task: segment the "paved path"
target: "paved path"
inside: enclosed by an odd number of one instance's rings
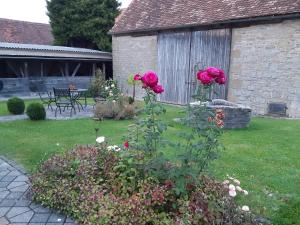
[[[28,183],[28,177],[22,168],[11,162],[0,156],[0,225],[76,225],[73,221],[65,216],[58,214],[54,212],[49,209],[37,204],[33,203],[27,196],[29,184]]]
[[[93,117],[93,108],[92,106],[88,106],[83,110],[81,109],[79,113],[77,106],[76,109],[76,114],[72,113],[74,114],[71,116],[70,115],[70,110],[65,110],[67,111],[63,112],[60,114],[58,110],[57,115],[55,118],[55,107],[53,107],[53,111],[52,111],[49,109],[45,108],[46,110],[46,118],[50,120],[68,120],[84,118],[89,118]],[[4,122],[20,120],[24,120],[28,119],[27,115],[23,114],[25,115],[14,115],[4,116],[0,116],[0,122]]]

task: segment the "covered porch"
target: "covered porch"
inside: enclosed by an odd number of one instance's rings
[[[92,77],[94,76],[98,67],[104,73],[107,79],[112,78],[112,58],[111,53],[98,51],[87,49],[63,47],[56,46],[36,45],[0,43],[0,97],[20,95],[31,95],[32,93],[50,90],[54,87],[68,87],[68,85],[72,84],[79,88],[88,88]]]

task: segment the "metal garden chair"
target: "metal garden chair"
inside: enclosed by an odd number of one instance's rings
[[[45,91],[46,92],[38,92],[38,94],[43,105],[47,105],[48,110],[50,107],[51,111],[53,111],[52,104],[53,103],[55,103],[55,97],[51,94],[53,93],[49,92]]]
[[[72,116],[72,114],[73,110],[75,115],[76,113],[75,104],[74,99],[73,99],[71,94],[70,89],[60,88],[53,88],[55,99],[56,108],[55,113],[55,118],[57,115],[57,110],[59,109],[61,115],[62,109],[62,107],[64,112],[67,107],[68,110],[69,106],[71,110],[70,112],[70,116]]]

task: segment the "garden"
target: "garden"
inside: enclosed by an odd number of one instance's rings
[[[254,118],[248,129],[226,130],[222,129],[225,115],[221,110],[211,111],[203,104],[189,108],[159,104],[155,98],[164,91],[155,73],[151,71],[142,76],[137,75],[133,78],[135,85],[143,85],[145,96],[143,103],[136,103],[138,114],[133,118],[126,116],[120,120],[107,119],[102,107],[98,107],[98,120],[84,119],[65,121],[14,121],[0,124],[0,155],[4,155],[23,165],[31,172],[33,198],[38,202],[72,216],[80,224],[268,224],[298,224],[298,214],[300,209],[299,192],[299,152],[297,148],[300,143],[297,133],[300,125],[299,121],[265,118]],[[198,73],[199,87],[195,99],[202,102],[209,101],[206,94],[213,85],[222,85],[227,81],[224,72],[214,67]],[[116,99],[114,93],[104,108],[111,107],[111,112],[115,112],[115,104],[120,104],[122,97]],[[1,102],[1,115],[7,114],[5,104]],[[25,106],[30,105],[33,101],[25,101]],[[173,120],[181,117],[180,123]],[[119,113],[113,113],[114,117],[118,117]]]

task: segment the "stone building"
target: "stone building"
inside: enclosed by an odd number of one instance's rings
[[[160,101],[178,104],[185,104],[189,102],[196,85],[195,74],[195,64],[203,68],[209,66],[215,66],[223,68],[229,76],[228,86],[218,90],[220,98],[250,106],[256,115],[275,114],[292,117],[300,117],[300,0],[215,0],[211,1],[197,0],[133,0],[131,4],[118,19],[110,32],[113,38],[113,69],[114,75],[120,82],[124,90],[130,93],[131,89],[127,85],[126,81],[128,74],[142,73],[148,70],[153,70],[157,72],[167,91],[160,97]]]

